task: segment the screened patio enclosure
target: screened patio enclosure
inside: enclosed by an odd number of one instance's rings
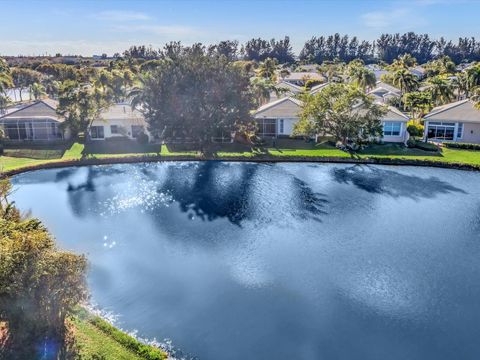
[[[4,120],[0,120],[0,126],[5,130],[5,136],[10,140],[18,140],[16,141],[25,140],[60,140],[64,139],[63,133],[59,128],[59,122],[49,119],[23,120],[6,119]]]
[[[256,119],[257,124],[258,128],[258,135],[262,137],[276,137],[277,135],[277,123],[276,119],[270,118],[265,118],[263,119]]]

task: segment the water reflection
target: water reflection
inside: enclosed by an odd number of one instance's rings
[[[425,178],[376,167],[363,165],[356,165],[346,168],[333,168],[332,172],[334,180],[340,183],[351,184],[362,190],[372,193],[384,194],[395,198],[404,197],[413,199],[428,198],[432,198],[440,194],[456,192],[465,194],[465,191],[433,176]]]

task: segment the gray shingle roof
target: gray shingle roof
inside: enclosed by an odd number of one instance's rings
[[[434,108],[431,112],[424,117],[426,120],[433,121],[445,121],[476,122],[480,122],[480,110],[476,108],[474,103],[468,99],[455,102]]]
[[[39,119],[38,120],[46,118],[60,122],[64,121],[56,113],[56,109],[58,105],[57,101],[50,99],[42,99],[34,102],[26,106],[15,111],[9,113],[0,118],[2,120],[20,120],[24,119],[33,120]]]
[[[302,103],[301,101],[291,97],[286,97],[266,104],[257,109],[254,115],[256,118],[271,117],[276,117],[283,118],[281,117],[289,118],[293,118],[298,117],[301,110]]]

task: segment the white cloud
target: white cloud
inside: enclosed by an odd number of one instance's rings
[[[374,11],[363,14],[361,16],[363,23],[366,27],[374,29],[386,29],[390,28],[395,31],[398,30],[404,30],[413,28],[419,25],[425,25],[427,21],[418,14],[409,9],[405,8],[395,8],[395,9],[380,11]]]
[[[112,10],[108,11],[103,11],[90,16],[96,19],[107,21],[135,21],[148,20],[152,18],[148,15],[141,12],[124,11],[118,10]]]

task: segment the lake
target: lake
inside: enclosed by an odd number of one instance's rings
[[[16,189],[12,197],[20,208],[43,221],[63,248],[86,254],[90,263],[88,279],[92,302],[107,313],[115,315],[117,325],[144,338],[171,341],[178,353],[201,360],[278,359],[314,360],[321,359],[479,359],[480,352],[480,173],[442,169],[341,164],[285,163],[269,164],[214,162],[174,162],[83,167],[45,170],[22,174],[12,178]]]

